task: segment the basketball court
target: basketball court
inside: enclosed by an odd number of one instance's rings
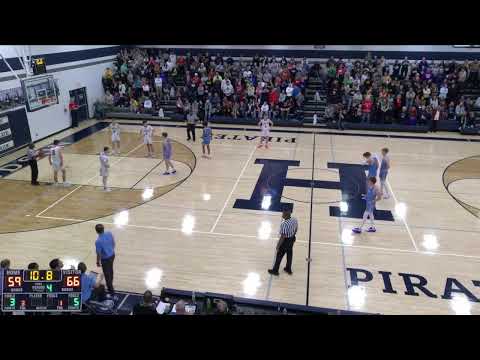
[[[372,313],[395,314],[479,314],[480,283],[476,277],[480,259],[478,208],[480,204],[478,163],[479,143],[457,134],[426,135],[324,130],[304,128],[273,128],[270,149],[257,149],[259,132],[257,128],[246,126],[213,125],[212,159],[202,158],[200,128],[195,143],[186,141],[186,130],[176,123],[155,124],[155,156],[148,159],[139,135],[140,121],[122,120],[121,156],[112,156],[109,182],[113,192],[102,192],[98,155],[104,145],[111,146],[107,122],[90,121],[77,130],[69,130],[38,143],[39,148],[59,138],[65,145],[64,153],[70,187],[54,187],[47,157],[39,161],[39,187],[30,186],[30,168],[19,169],[0,179],[0,236],[2,256],[10,259],[13,267],[24,267],[34,260],[44,268],[53,257],[60,257],[67,266],[84,260],[90,270],[95,270],[94,224],[102,223],[114,233],[117,243],[114,284],[117,290],[141,292],[148,288],[158,295],[162,287],[223,293],[252,298]],[[392,167],[388,180],[392,196],[377,203],[377,232],[352,235],[351,230],[361,222],[355,212],[365,179],[359,173],[364,152],[380,153],[382,147],[389,147]],[[292,277],[282,272],[278,278],[266,273],[272,264],[281,216],[281,207],[293,207],[293,215],[300,221],[294,252]],[[160,134],[165,130],[174,141],[173,160],[178,174],[165,176]],[[24,151],[2,158],[1,165],[24,155]]]

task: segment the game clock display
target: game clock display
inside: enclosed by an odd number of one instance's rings
[[[2,306],[2,311],[17,311],[32,312],[36,311],[51,312],[66,311],[70,312],[75,311],[81,311],[81,272],[78,270],[5,270],[3,275]]]

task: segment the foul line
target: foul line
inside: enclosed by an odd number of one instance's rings
[[[408,224],[403,216],[400,216],[400,217],[406,228],[408,234],[414,247],[416,252],[418,252],[418,248],[415,241]],[[388,180],[386,180],[386,183],[390,189],[392,196],[396,205],[398,204],[398,201],[393,191],[393,189]]]
[[[58,204],[66,198],[84,186],[87,185],[93,180],[101,176],[97,175],[94,175],[94,176],[87,180],[86,183],[79,186],[56,201],[36,215],[35,216],[35,217],[39,217],[44,213],[52,208]],[[119,158],[119,159],[111,164],[111,166],[112,166],[118,163],[123,160],[131,153],[135,151],[139,148],[145,144],[140,144],[125,154],[124,157]]]
[[[250,162],[250,161],[256,150],[256,146],[255,145],[253,149],[250,154],[250,155],[240,173],[230,193],[225,202],[223,207],[210,231],[212,234],[215,229],[222,215],[225,210],[227,205],[237,186],[242,176]]]

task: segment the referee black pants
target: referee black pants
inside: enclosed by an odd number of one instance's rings
[[[194,142],[196,138],[195,135],[195,124],[187,124],[187,140],[190,140],[192,137]]]
[[[290,272],[292,271],[291,267],[292,265],[293,251],[293,247],[296,237],[291,237],[293,238],[285,238],[279,249],[277,251],[275,263],[273,269],[274,273],[279,271],[280,264],[284,256],[287,255],[287,263],[285,269]]]
[[[101,264],[104,276],[108,291],[112,294],[114,293],[113,282],[113,264],[115,256],[114,254],[112,257],[105,259],[101,259]]]
[[[31,184],[37,184],[38,182],[38,168],[37,161],[35,160],[29,160],[29,164],[31,169]]]

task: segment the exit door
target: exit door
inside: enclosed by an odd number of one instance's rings
[[[77,112],[77,121],[79,122],[85,120],[89,118],[88,104],[86,91],[86,87],[81,87],[83,88],[73,89],[75,90],[70,90],[70,98],[74,98],[76,104],[79,106]]]

